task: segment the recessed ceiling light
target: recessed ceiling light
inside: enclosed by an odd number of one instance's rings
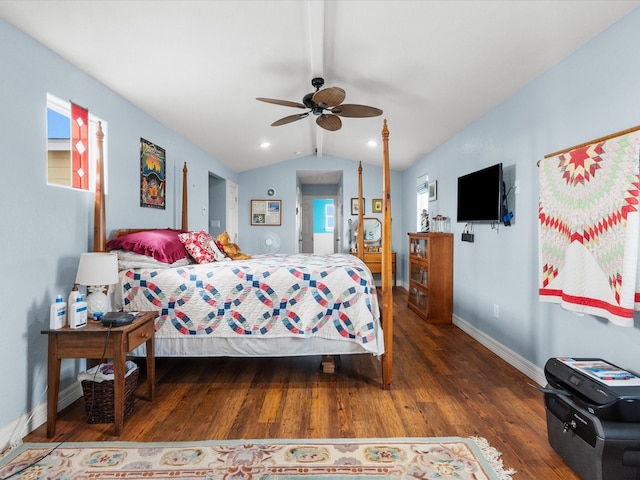
[[[368,142],[368,146],[372,148],[376,147],[378,145],[377,141],[373,140],[369,140]]]
[[[261,144],[260,142],[260,147],[264,149],[266,149],[270,147],[270,142],[262,142]]]

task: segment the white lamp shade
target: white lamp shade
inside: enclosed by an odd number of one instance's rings
[[[116,284],[118,281],[118,268],[117,255],[112,253],[94,252],[81,254],[75,283],[87,286],[99,286]]]

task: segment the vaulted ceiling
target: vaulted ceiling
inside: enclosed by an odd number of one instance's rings
[[[402,171],[636,7],[640,1],[511,0],[471,1],[291,0],[217,1],[0,0],[1,16],[237,172],[305,155],[332,155],[380,165],[382,157],[380,146],[369,147],[368,140],[379,140],[383,117],[389,120],[391,167]],[[338,86],[346,90],[346,102],[373,106],[384,110],[383,116],[370,118],[343,118],[342,129],[332,132],[316,127],[314,115],[274,128],[270,124],[301,109],[256,101],[256,97],[267,97],[301,103],[305,94],[315,91],[310,79],[323,76],[326,87]],[[269,149],[259,146],[269,141]]]

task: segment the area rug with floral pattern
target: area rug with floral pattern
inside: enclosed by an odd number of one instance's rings
[[[510,480],[515,471],[503,468],[499,452],[483,438],[442,437],[438,438],[403,438],[296,440],[245,440],[151,443],[119,442],[73,443],[25,443],[11,450],[0,459],[0,479],[197,479],[306,480],[331,478],[344,480],[394,478],[403,479],[419,479]]]

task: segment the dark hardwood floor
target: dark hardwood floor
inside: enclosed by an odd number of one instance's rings
[[[242,358],[156,359],[157,378],[156,399],[152,404],[145,400],[144,368],[136,395],[134,412],[126,419],[122,435],[114,437],[112,424],[86,424],[82,398],[59,414],[55,438],[46,439],[46,424],[24,438],[24,442],[137,441],[169,441],[280,438],[337,438],[482,436],[501,452],[505,466],[518,470],[513,480],[579,480],[548,444],[543,395],[529,384],[533,382],[453,325],[428,325],[406,308],[406,290],[394,288],[394,373],[392,390],[381,389],[381,363],[371,355],[342,356],[338,374],[326,374],[319,371],[320,357],[250,359]]]

